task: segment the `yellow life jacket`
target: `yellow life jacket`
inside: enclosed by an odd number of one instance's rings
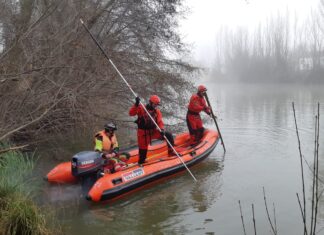
[[[117,139],[115,133],[114,133],[112,137],[107,136],[106,132],[103,130],[99,132],[95,135],[95,141],[94,139],[95,145],[95,150],[102,151],[108,151],[112,150],[116,148],[118,148],[118,144]],[[102,137],[102,141],[98,140],[97,136],[98,137]]]

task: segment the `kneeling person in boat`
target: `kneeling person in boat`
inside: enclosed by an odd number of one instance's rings
[[[193,145],[197,144],[203,136],[204,130],[203,123],[200,114],[201,111],[204,111],[207,115],[211,115],[211,110],[207,105],[204,96],[206,93],[207,89],[204,85],[200,85],[196,94],[194,94],[191,96],[186,117],[186,120],[190,135],[190,144]]]
[[[117,139],[115,132],[117,130],[117,126],[113,123],[112,122],[104,125],[104,130],[103,130],[99,132],[95,135],[95,151],[102,152],[102,157],[107,160],[107,162],[106,167],[112,172],[120,171],[126,167],[126,158],[124,159],[125,155],[119,155],[119,147]]]
[[[137,120],[135,121],[138,125],[137,136],[139,151],[139,159],[138,164],[141,164],[145,162],[147,153],[148,145],[151,143],[152,139],[164,139],[164,135],[173,146],[174,144],[174,140],[172,134],[169,132],[164,131],[164,124],[162,119],[162,115],[161,111],[157,108],[160,104],[160,98],[156,95],[152,95],[149,100],[149,103],[145,107],[148,112],[149,112],[150,116],[147,113],[142,105],[140,105],[140,98],[136,97],[134,105],[130,108],[129,113],[130,116],[138,116]],[[168,145],[168,150],[169,154],[172,154],[172,148]],[[155,123],[159,126],[161,133],[157,128]],[[152,122],[151,116],[155,122]]]

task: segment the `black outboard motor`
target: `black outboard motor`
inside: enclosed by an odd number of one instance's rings
[[[101,177],[101,172],[102,172],[105,161],[101,156],[101,153],[93,151],[84,151],[76,154],[72,157],[72,175],[79,178],[79,179],[81,183],[82,192],[85,196],[99,177]]]
[[[97,172],[103,168],[104,162],[105,160],[101,157],[101,153],[93,151],[85,151],[75,154],[72,158],[72,175],[76,177],[83,177],[87,175],[97,174]]]

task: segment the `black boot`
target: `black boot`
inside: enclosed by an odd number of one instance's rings
[[[165,132],[165,136],[168,140],[173,147],[174,145],[174,139],[172,133],[168,132]],[[170,148],[169,144],[167,144],[168,148],[168,156],[176,155],[175,154],[175,153],[171,147]]]
[[[171,144],[173,147],[174,145],[174,140],[173,135],[169,132],[165,132],[165,135],[168,140]]]
[[[168,148],[168,156],[171,156],[176,155],[176,154],[172,148]]]
[[[202,138],[204,134],[204,130],[205,130],[203,126],[201,129],[200,127],[197,131],[196,137],[196,141],[200,142],[200,141]]]
[[[138,164],[143,164],[145,162],[147,153],[147,149],[139,149],[139,159]]]

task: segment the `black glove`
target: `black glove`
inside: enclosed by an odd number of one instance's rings
[[[135,99],[135,106],[139,106],[140,100],[139,96],[138,98],[137,96]]]
[[[162,138],[163,137],[165,136],[165,130],[163,129],[161,129],[160,133]]]
[[[105,153],[101,153],[101,158],[106,159],[107,159],[106,154]]]
[[[205,111],[207,115],[211,115],[211,111],[210,107],[207,107],[203,110]]]

